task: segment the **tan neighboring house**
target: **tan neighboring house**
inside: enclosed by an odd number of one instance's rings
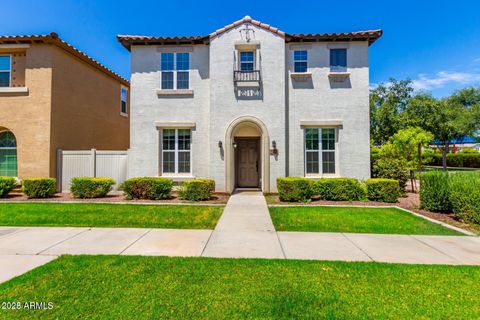
[[[15,176],[20,178],[56,176],[56,154],[58,149],[71,150],[99,149],[104,150],[127,150],[129,146],[129,108],[128,104],[129,88],[128,81],[62,40],[54,32],[47,35],[13,36],[0,36],[0,176]]]

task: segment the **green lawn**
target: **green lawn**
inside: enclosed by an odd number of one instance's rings
[[[460,266],[383,264],[375,263],[323,262],[284,260],[222,259],[194,258],[104,256],[64,256],[53,262],[1,285],[0,292],[3,301],[35,301],[54,302],[53,310],[0,310],[1,317],[11,319],[19,318],[102,319],[260,319],[360,319],[479,319],[480,313],[480,267]]]
[[[106,204],[83,204],[74,203],[70,204],[48,203],[0,203],[0,226],[54,226],[97,227],[134,227],[159,228],[215,229],[214,228],[223,210],[223,206],[164,205]]]
[[[277,231],[304,231],[327,232],[368,233],[387,234],[410,234],[433,235],[463,235],[459,233],[428,221],[396,208],[369,208],[347,207],[296,206],[294,207],[270,207],[269,209],[274,224]]]

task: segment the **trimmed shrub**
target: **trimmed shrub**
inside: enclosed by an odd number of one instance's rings
[[[450,191],[449,198],[454,214],[466,222],[480,224],[480,173],[456,173],[450,175]]]
[[[215,190],[215,181],[211,179],[196,179],[194,180],[190,180],[182,182],[178,190],[178,195],[179,193],[180,198],[193,201],[197,201],[206,200],[210,199],[212,195]]]
[[[420,174],[420,208],[436,212],[450,212],[452,208],[449,197],[450,191],[450,181],[448,172],[440,171],[431,171]]]
[[[349,178],[324,178],[314,181],[314,193],[319,195],[321,199],[325,200],[340,201],[351,201],[364,200],[366,197],[366,192],[365,188],[357,179]]]
[[[53,196],[56,192],[56,178],[29,178],[27,179],[23,179],[23,183],[22,190],[29,198],[48,198]]]
[[[277,178],[277,188],[279,193],[279,197],[281,201],[294,202],[306,202],[310,201],[313,194],[313,181],[309,179],[305,178],[295,177],[288,177],[284,178]]]
[[[126,195],[126,199],[148,199],[152,200],[169,199],[173,185],[173,181],[170,179],[159,177],[142,177],[138,178],[132,178],[127,180],[123,182],[120,188]]]
[[[468,151],[470,152],[460,152],[455,154],[451,153],[447,153],[447,166],[452,167],[461,167],[480,168],[480,153],[474,152]],[[430,164],[434,166],[442,166],[442,153],[434,153],[431,160]]]
[[[407,168],[407,164],[404,160],[400,159],[386,158],[380,158],[373,164],[373,177],[378,178],[393,179],[398,181],[400,186],[401,194],[405,193],[406,183],[409,178],[409,172]]]
[[[2,198],[7,197],[8,193],[12,191],[15,186],[15,178],[11,177],[0,177],[0,197]]]
[[[371,178],[366,181],[367,195],[368,199],[374,201],[394,203],[397,202],[400,195],[400,189],[399,182],[393,179],[377,178]]]
[[[95,177],[80,177],[71,179],[71,185],[70,190],[74,197],[79,198],[103,198],[111,191],[112,187],[115,183],[114,179],[109,178]]]

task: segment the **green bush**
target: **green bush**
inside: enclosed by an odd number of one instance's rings
[[[452,167],[461,167],[480,168],[480,153],[476,152],[472,152],[460,152],[455,154],[451,153],[447,153],[447,166]],[[430,164],[434,166],[442,166],[442,153],[434,153]]]
[[[305,178],[293,177],[288,177],[284,178],[277,178],[277,188],[279,193],[279,197],[281,201],[294,202],[306,202],[310,201],[313,194],[313,181],[309,179]]]
[[[114,179],[109,178],[95,177],[80,177],[71,179],[71,185],[70,190],[74,197],[79,198],[103,198],[111,191],[112,187],[115,183]]]
[[[397,180],[400,186],[400,190],[402,194],[405,193],[406,183],[409,178],[409,172],[407,168],[407,164],[405,160],[400,159],[386,158],[380,158],[373,164],[373,178],[379,178],[392,179]]]
[[[400,189],[399,182],[393,179],[377,178],[371,178],[366,181],[367,195],[368,199],[374,201],[386,202],[393,203],[397,202],[400,195]]]
[[[450,193],[450,181],[448,172],[438,171],[431,171],[420,174],[420,206],[421,208],[436,212],[451,212]]]
[[[193,180],[189,180],[182,183],[181,184],[178,190],[178,195],[179,193],[180,198],[193,201],[197,201],[206,200],[210,199],[212,195],[215,190],[215,181],[211,179],[197,179]]]
[[[167,199],[171,197],[171,192],[173,184],[173,181],[170,179],[159,177],[141,177],[139,178],[132,178],[124,181],[120,188],[126,195],[126,199],[148,199],[152,200]]]
[[[15,186],[15,178],[11,177],[1,177],[0,175],[0,198],[2,198],[7,197],[8,193],[13,190],[13,189]]]
[[[48,198],[53,196],[56,192],[56,178],[29,178],[27,179],[23,179],[23,183],[22,190],[29,198]]]
[[[321,199],[325,200],[340,201],[351,201],[364,200],[366,197],[366,192],[365,188],[358,180],[351,178],[324,178],[314,181],[314,193],[319,195]]]
[[[480,173],[456,173],[450,175],[450,193],[449,198],[454,214],[466,222],[480,224]]]

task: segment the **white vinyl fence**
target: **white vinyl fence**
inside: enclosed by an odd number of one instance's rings
[[[93,149],[89,150],[85,150],[67,151],[59,149],[57,152],[57,189],[63,192],[69,192],[71,179],[75,177],[109,177],[114,179],[117,183],[113,186],[113,190],[118,190],[119,185],[126,179],[127,171],[127,151],[102,151]]]

